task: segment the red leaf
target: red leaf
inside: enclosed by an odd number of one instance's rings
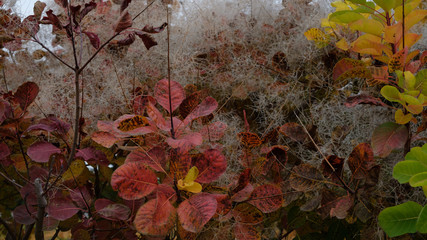
[[[207,96],[207,92],[205,91],[197,91],[186,97],[180,105],[179,108],[179,112],[182,118],[184,119],[190,114],[192,110],[198,106],[200,104],[201,100]]]
[[[166,23],[164,23],[159,27],[154,28],[153,26],[145,25],[143,29],[140,31],[143,31],[149,33],[159,33],[163,31],[168,24]]]
[[[92,134],[91,139],[104,147],[109,148],[113,146],[119,139],[114,135],[108,132],[104,132],[100,131],[101,132],[96,132]]]
[[[0,143],[0,160],[6,159],[6,156],[7,158],[10,154],[10,151],[8,147],[5,143]]]
[[[135,33],[131,32],[133,33],[129,33],[124,39],[119,40],[113,43],[118,45],[121,46],[127,46],[132,44],[135,40]]]
[[[165,131],[169,131],[170,129],[170,125],[168,126],[162,114],[154,105],[154,104],[150,102],[150,103],[147,104],[146,111],[148,115],[151,119],[155,123],[157,127]]]
[[[42,163],[47,162],[48,162],[51,155],[57,153],[61,153],[61,150],[52,144],[47,142],[37,142],[28,147],[27,152],[28,155],[33,161]]]
[[[184,152],[179,149],[175,150],[170,151],[169,161],[170,163],[170,168],[171,178],[182,179],[184,178],[190,168],[191,164],[191,158],[188,153],[189,152]]]
[[[117,33],[119,33],[128,28],[132,26],[132,18],[128,12],[129,11],[125,11],[120,17],[118,23],[117,23],[114,31]]]
[[[194,108],[188,116],[183,120],[184,126],[188,125],[191,121],[197,118],[209,115],[214,112],[218,105],[217,101],[213,98],[211,97],[207,97],[195,108]]]
[[[177,199],[177,196],[175,191],[170,185],[164,184],[159,184],[155,190],[148,196],[147,195],[147,199],[151,199],[156,198],[158,194],[162,194],[166,196],[166,197],[171,203],[175,203]]]
[[[49,215],[49,216],[61,221],[65,220],[69,218],[70,218],[77,213],[80,209],[73,204],[73,202],[69,196],[64,196],[61,194],[57,194],[54,198],[50,200],[49,204],[46,209],[46,210]]]
[[[58,221],[58,220],[48,216],[43,219],[43,231],[50,231],[56,229],[58,226],[60,221]]]
[[[156,102],[156,101],[153,97],[149,96],[138,96],[134,98],[133,103],[133,109],[135,114],[142,115],[144,114],[144,110],[149,104],[150,102],[153,106]]]
[[[138,211],[135,217],[134,223],[137,230],[143,234],[155,236],[166,236],[175,224],[176,218],[176,210],[168,200],[164,194],[158,193],[156,199],[150,200],[142,206]]]
[[[403,147],[408,137],[408,133],[407,129],[405,125],[400,125],[396,123],[392,122],[387,122],[379,126],[374,130],[371,141],[372,146],[373,150],[375,156],[379,156],[384,158],[390,154],[392,150]]]
[[[233,228],[234,235],[236,240],[260,240],[261,238],[261,231],[257,229],[257,226],[251,225],[246,224],[236,223]]]
[[[231,191],[230,195],[232,196],[236,193],[242,190],[249,184],[251,175],[251,170],[252,169],[248,168],[243,171],[242,172],[239,177],[237,186]]]
[[[363,179],[367,177],[369,173],[369,171],[375,163],[374,158],[373,151],[369,144],[367,143],[361,143],[354,148],[348,159],[348,164],[351,171],[354,179]]]
[[[367,104],[377,106],[381,106],[388,107],[388,105],[387,105],[380,100],[379,98],[375,98],[371,96],[362,94],[354,96],[352,96],[347,98],[346,102],[343,104],[347,107],[353,107],[359,104]]]
[[[80,157],[84,160],[90,164],[96,164],[100,165],[107,166],[110,164],[106,156],[103,152],[92,147],[90,147],[86,148],[77,150],[76,157]]]
[[[262,144],[262,141],[257,134],[249,132],[241,132],[237,135],[242,145],[246,147],[247,148],[251,149],[258,146]]]
[[[85,7],[81,10],[80,15],[80,21],[90,12],[94,9],[95,9],[97,5],[98,4],[93,1],[90,2],[85,4]]]
[[[139,199],[149,194],[156,188],[157,184],[157,178],[155,174],[150,170],[141,162],[132,162],[123,165],[116,169],[112,175],[111,180],[111,185],[113,189],[119,191],[119,196],[127,200],[134,200]]]
[[[286,136],[290,138],[295,141],[300,142],[304,142],[307,138],[308,137],[303,127],[297,123],[291,122],[289,123],[287,123],[281,126],[279,131]]]
[[[177,139],[174,139],[170,137],[166,139],[166,142],[173,148],[179,148],[184,152],[188,151],[194,147],[199,145],[202,144],[203,140],[202,135],[198,133],[189,133],[191,134],[184,135]]]
[[[125,205],[116,203],[111,201],[107,199],[97,199],[95,202],[95,208],[98,214],[100,214],[103,218],[108,219],[114,221],[124,221],[128,219],[130,215],[130,209]]]
[[[123,12],[128,6],[131,2],[133,0],[123,0],[120,7],[120,12]]]
[[[46,12],[47,17],[44,17],[43,20],[45,20],[49,21],[49,23],[53,25],[55,29],[61,30],[63,28],[62,24],[59,19],[54,13],[53,15],[53,10],[50,10]]]
[[[75,202],[77,206],[83,209],[87,209],[89,206],[89,209],[91,204],[93,199],[93,197],[88,187],[86,186],[82,186],[70,191],[70,195],[71,199]]]
[[[159,81],[158,82],[155,87],[154,94],[155,98],[160,105],[169,113],[172,108],[172,112],[178,107],[185,98],[185,92],[183,88],[178,82],[170,80],[170,85],[171,95],[170,93],[172,106],[170,109],[169,99],[169,86],[168,81],[167,79],[163,79]]]
[[[331,167],[324,158],[321,165],[323,175],[326,177],[331,179],[336,182],[340,182],[339,178],[337,176],[341,177],[344,163],[344,159],[334,155],[331,155],[326,158],[335,170],[335,174],[332,172],[334,172]]]
[[[136,162],[141,162],[155,170],[160,172],[164,172],[165,170],[164,171],[166,164],[166,154],[165,150],[161,147],[154,147],[147,152],[143,150],[139,149],[132,151],[126,158],[125,163]]]
[[[232,214],[236,221],[236,222],[246,224],[251,224],[253,225],[258,224],[263,222],[264,218],[264,214],[258,209],[254,206],[248,203],[241,203],[234,207],[233,211],[232,209]]]
[[[20,205],[13,210],[13,217],[16,222],[22,224],[28,225],[34,223],[37,213],[37,209],[29,205],[25,206],[25,204],[21,204],[23,205]]]
[[[353,205],[354,202],[350,195],[348,195],[341,198],[337,201],[335,205],[330,211],[330,216],[332,217],[336,217],[339,219],[344,219],[346,218],[348,213],[347,212]]]
[[[232,194],[231,200],[232,198],[233,202],[241,202],[245,201],[249,198],[251,194],[254,189],[255,188],[251,185],[253,184],[248,183],[243,189],[233,195]]]
[[[148,50],[152,47],[158,45],[158,43],[150,36],[151,35],[145,34],[139,31],[135,31],[135,33],[143,42],[143,43],[147,50]]]
[[[220,216],[224,216],[230,212],[232,208],[232,203],[230,197],[229,198],[228,194],[214,194],[215,197],[217,201],[217,207],[216,214],[218,214]]]
[[[199,132],[205,139],[209,139],[209,141],[217,141],[221,139],[224,135],[227,128],[228,127],[226,123],[219,121],[212,123],[203,127]]]
[[[22,22],[23,29],[26,29],[31,36],[35,36],[38,32],[40,29],[40,25],[39,27],[38,19],[33,15],[29,15],[31,16],[26,17]]]
[[[97,34],[96,34],[92,32],[83,31],[83,32],[89,39],[92,46],[96,49],[98,49],[100,46],[100,40]]]
[[[206,193],[200,193],[193,196],[181,203],[178,209],[178,216],[183,228],[188,231],[196,233],[201,231],[206,223],[213,217],[216,212],[217,206],[217,202],[214,196],[210,194]]]
[[[139,115],[133,115],[125,114],[117,119],[117,120],[113,122],[112,128],[114,132],[115,133],[119,133],[115,136],[122,137],[126,137],[142,135],[149,133],[151,133],[155,131],[155,127],[149,126],[149,122],[146,118]]]
[[[39,92],[39,88],[37,84],[33,82],[25,82],[25,83],[18,87],[18,88],[14,95],[14,99],[18,102],[22,110],[26,110],[29,105],[34,101],[37,96]]]
[[[202,183],[209,183],[218,179],[225,171],[227,166],[227,162],[225,158],[219,150],[213,149],[204,150],[203,157],[198,159],[193,165],[197,167],[199,171],[199,174],[196,181]]]
[[[270,213],[275,211],[280,208],[283,202],[282,192],[280,188],[274,185],[270,184],[266,184],[255,188],[255,189],[252,193],[250,198],[249,203],[253,205],[263,212],[264,213]]]

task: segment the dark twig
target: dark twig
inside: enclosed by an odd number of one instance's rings
[[[0,223],[4,226],[8,233],[11,239],[15,240],[17,239],[16,236],[15,232],[11,229],[9,225],[0,217]]]
[[[173,122],[172,111],[171,83],[171,75],[170,56],[170,29],[169,10],[169,6],[166,6],[167,10],[167,55],[167,60],[168,70],[167,68],[168,76],[168,90],[169,104],[169,108],[171,127],[171,136],[174,140],[175,138],[175,134]]]
[[[54,234],[51,239],[51,240],[55,240],[58,235],[60,231],[60,230],[61,229],[57,228]]]
[[[345,189],[351,193],[352,194],[356,193],[343,181],[342,177],[337,174],[336,170],[324,155],[318,146],[313,139],[305,126],[297,114],[295,114],[295,115],[298,120],[300,124],[304,129],[304,130],[310,139],[311,141],[315,146],[318,151],[331,169],[334,175],[338,178],[342,185],[344,189]]]
[[[25,234],[23,238],[23,240],[28,240],[30,237],[35,224],[34,223],[30,225],[28,225],[26,226],[26,230]]]

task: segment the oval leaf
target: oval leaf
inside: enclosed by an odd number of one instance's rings
[[[389,237],[394,237],[408,233],[415,233],[417,230],[416,226],[419,215],[422,209],[422,206],[414,202],[410,201],[393,207],[386,208],[379,214],[378,218],[379,224]]]
[[[176,220],[176,210],[168,200],[165,195],[161,194],[157,194],[157,198],[150,200],[142,206],[138,211],[135,217],[134,223],[137,230],[143,234],[155,236],[166,236],[174,225]]]
[[[293,172],[292,172],[289,180],[292,188],[298,191],[302,191],[305,192],[314,190],[318,189],[321,185],[320,185],[323,180],[323,176],[318,169],[308,164],[302,164],[295,167]]]
[[[14,99],[18,102],[21,108],[21,109],[25,110],[34,100],[37,96],[39,92],[39,88],[37,84],[33,82],[27,82],[18,87],[18,88],[14,95]]]
[[[178,211],[178,216],[183,228],[188,231],[196,233],[201,231],[206,223],[213,217],[216,212],[217,206],[217,202],[216,198],[212,195],[207,193],[201,193],[191,197],[180,204]]]
[[[69,218],[70,218],[77,213],[80,209],[73,204],[73,202],[69,196],[63,196],[59,194],[49,202],[49,204],[46,210],[50,217],[54,218],[61,221],[65,220]]]
[[[123,165],[116,169],[113,174],[111,178],[111,185],[114,190],[118,190],[120,195],[123,199],[130,200],[134,200],[139,199],[149,194],[156,188],[157,184],[157,178],[155,174],[150,170],[141,162],[132,162]]]
[[[147,152],[141,149],[138,149],[131,152],[126,158],[125,163],[136,162],[141,162],[155,170],[160,172],[164,172],[165,167],[166,163],[166,155],[165,150],[161,147],[154,147]]]
[[[160,105],[167,111],[170,112],[170,110],[174,111],[181,103],[185,98],[185,92],[183,88],[178,82],[171,80],[170,83],[170,89],[171,105],[173,106],[170,106],[169,101],[169,87],[168,80],[166,79],[162,79],[157,83],[155,87],[154,94],[155,98]]]
[[[28,147],[27,153],[28,155],[33,161],[43,163],[48,162],[51,155],[57,153],[61,153],[61,150],[52,144],[48,142],[37,142]]]
[[[387,122],[377,127],[374,131],[372,136],[371,143],[373,150],[375,156],[379,156],[384,158],[390,154],[392,150],[403,147],[408,137],[408,132],[406,126],[397,124],[392,122]]]
[[[270,213],[275,211],[280,208],[283,202],[283,198],[281,189],[278,187],[274,185],[270,184],[266,184],[255,188],[255,189],[252,193],[250,198],[249,203],[253,205],[263,212],[264,213]]]
[[[374,160],[373,153],[372,149],[369,144],[365,143],[361,143],[354,148],[348,159],[348,161],[349,167],[353,175],[353,178],[358,179],[363,179],[369,176],[369,171],[375,163]]]
[[[197,181],[201,183],[209,183],[218,179],[225,171],[227,166],[227,162],[225,158],[221,152],[215,149],[208,149],[203,153],[203,157],[197,159],[194,164],[199,170],[199,175]]]

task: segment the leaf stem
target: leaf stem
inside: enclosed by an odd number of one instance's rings
[[[174,129],[172,113],[172,109],[171,82],[171,75],[170,56],[170,27],[169,10],[169,6],[167,6],[167,51],[167,64],[168,70],[167,68],[168,76],[168,92],[169,104],[169,108],[171,127],[171,136],[174,140],[175,138],[175,133]]]

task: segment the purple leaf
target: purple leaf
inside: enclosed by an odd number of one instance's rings
[[[25,82],[25,83],[18,87],[18,88],[14,95],[14,99],[19,103],[20,107],[24,110],[34,101],[38,94],[39,90],[39,88],[37,84],[33,82]]]
[[[398,148],[402,148],[407,140],[408,136],[408,131],[405,125],[401,125],[393,122],[387,122],[377,127],[374,131],[371,139],[373,151],[375,156],[385,157],[389,155],[391,151]]]
[[[158,44],[150,35],[142,33],[141,31],[135,31],[135,34],[142,40],[144,44],[148,51],[151,47],[158,45],[156,44]]]
[[[158,33],[159,33],[163,31],[168,24],[166,23],[164,23],[159,27],[154,28],[153,26],[145,25],[143,29],[141,31],[148,33],[153,33],[151,34]]]
[[[92,46],[96,49],[98,49],[100,46],[100,40],[97,34],[96,34],[92,32],[83,31],[83,32],[89,39]]]
[[[28,147],[27,153],[28,155],[33,161],[42,163],[44,162],[48,162],[51,155],[56,153],[60,153],[62,151],[61,150],[52,144],[47,142],[37,142]]]
[[[132,26],[132,19],[130,15],[126,10],[121,16],[119,19],[118,23],[116,24],[115,31],[117,33],[119,33],[128,28]]]
[[[109,164],[109,162],[106,156],[103,152],[92,147],[90,147],[86,148],[77,150],[76,157],[80,157],[81,158],[90,164],[96,164],[106,166],[110,165]]]

